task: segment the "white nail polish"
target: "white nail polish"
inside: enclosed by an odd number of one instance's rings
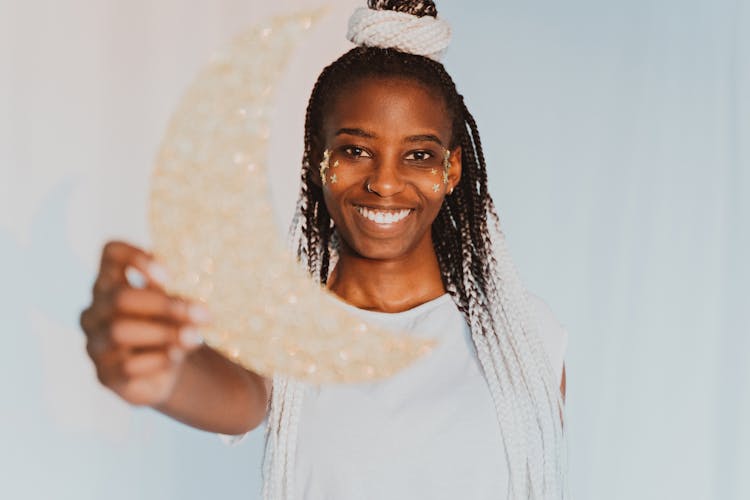
[[[146,280],[142,273],[135,268],[128,266],[125,270],[125,276],[128,283],[131,287],[136,288],[145,288],[146,284]]]
[[[203,337],[194,328],[187,327],[180,329],[180,342],[187,347],[193,347],[202,344],[204,341]]]
[[[151,278],[155,281],[162,285],[166,284],[168,280],[168,274],[166,270],[162,265],[155,262],[151,262],[148,267],[148,273]]]

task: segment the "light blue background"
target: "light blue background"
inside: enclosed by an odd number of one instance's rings
[[[567,365],[572,494],[579,500],[713,499],[738,500],[750,498],[750,303],[747,283],[750,279],[750,163],[750,5],[740,0],[511,2],[497,1],[443,1],[438,8],[454,27],[454,40],[445,61],[479,123],[490,171],[490,185],[513,255],[528,288],[547,301],[570,333]],[[4,499],[150,499],[257,498],[262,429],[236,449],[223,446],[214,435],[190,429],[145,408],[128,412],[133,438],[122,443],[61,426],[50,415],[44,396],[44,345],[31,331],[38,311],[73,332],[65,344],[81,343],[76,318],[88,299],[93,267],[70,251],[66,207],[82,178],[70,175],[50,187],[32,216],[24,242],[0,225],[0,303],[4,347],[0,353],[0,496]],[[12,55],[25,48],[4,39],[2,74],[2,154],[3,212],[13,213],[11,191],[45,182],[37,176],[37,149],[28,149],[34,131],[46,125],[29,121],[18,77],[25,63]],[[123,70],[122,78],[141,93],[156,85]],[[76,162],[84,144],[57,151],[60,162]],[[224,17],[241,15],[240,2],[225,2]],[[146,124],[143,134],[155,141],[162,123]],[[102,115],[101,124],[116,136],[118,120]],[[179,39],[170,46],[175,58],[185,58]],[[9,5],[3,5],[6,28],[13,22]],[[44,13],[51,4],[41,2],[37,13],[51,23]],[[65,126],[51,114],[49,123]]]

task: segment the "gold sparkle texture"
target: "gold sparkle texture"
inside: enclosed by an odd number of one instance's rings
[[[276,18],[266,25],[248,29],[215,54],[184,95],[169,124],[158,153],[152,177],[149,218],[154,253],[173,277],[166,291],[203,302],[212,313],[213,323],[199,329],[207,344],[248,369],[269,377],[277,373],[313,383],[368,381],[388,377],[434,349],[435,341],[404,332],[393,332],[365,323],[335,302],[340,300],[314,282],[278,237],[271,206],[267,169],[270,117],[274,116],[273,100],[276,84],[296,47],[323,13],[319,11]]]
[[[442,176],[443,184],[449,184],[448,172],[450,167],[450,157],[451,151],[445,148],[444,153],[444,157],[443,166],[444,168]]]
[[[450,167],[450,155],[451,153],[449,149],[445,149],[444,152],[443,166],[447,171]]]
[[[323,185],[326,185],[326,172],[329,167],[331,150],[327,149],[324,152],[322,161],[320,163],[320,174],[321,180]]]

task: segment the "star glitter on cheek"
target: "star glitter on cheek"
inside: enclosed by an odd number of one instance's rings
[[[330,181],[332,185],[333,184],[337,183],[337,176],[338,175],[334,174],[330,177]],[[335,164],[334,166],[336,166]]]
[[[439,189],[439,184],[435,184],[432,186],[432,190],[435,192],[437,192]]]

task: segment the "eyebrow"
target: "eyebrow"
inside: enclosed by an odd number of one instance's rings
[[[374,134],[359,128],[341,128],[336,132],[335,136],[344,135],[349,135],[372,139],[378,137]],[[443,143],[435,134],[419,134],[417,135],[408,136],[403,142],[423,142],[425,141],[434,142],[443,147]]]
[[[422,142],[427,141],[434,142],[441,146],[443,146],[442,142],[436,135],[432,134],[422,134],[410,136],[406,138],[405,142]]]
[[[346,135],[350,135],[357,136],[365,138],[376,138],[376,135],[361,129],[357,128],[342,128],[337,131],[335,135],[337,136],[345,134]]]

